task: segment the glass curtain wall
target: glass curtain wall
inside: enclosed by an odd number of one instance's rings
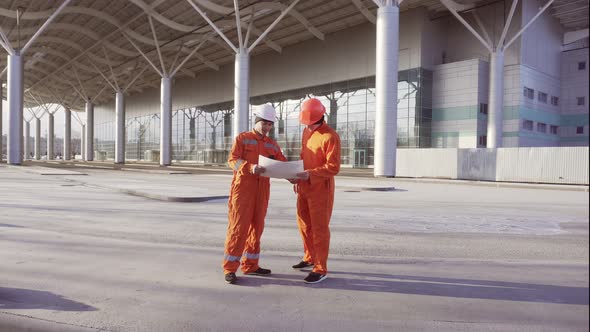
[[[375,76],[322,85],[260,96],[251,97],[250,118],[250,127],[253,127],[252,106],[270,102],[277,110],[277,119],[271,135],[279,144],[289,160],[299,159],[302,128],[298,121],[301,104],[304,100],[311,97],[319,98],[327,108],[326,122],[339,133],[342,144],[342,164],[357,167],[366,167],[373,165],[374,155],[375,109]],[[232,144],[233,101],[223,103],[173,110],[172,127],[172,159],[178,161],[191,161],[201,163],[225,163]],[[399,71],[398,88],[398,133],[397,144],[398,148],[431,148],[432,96],[432,72],[421,68]],[[144,160],[147,150],[159,150],[159,113],[127,117],[126,159]],[[99,124],[96,129],[99,149],[107,151],[107,158],[114,158],[114,144],[115,130],[114,121]]]

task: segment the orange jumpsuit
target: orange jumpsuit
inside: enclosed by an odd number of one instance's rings
[[[306,128],[303,133],[301,152],[301,158],[304,164],[304,169],[310,174],[309,181],[300,181],[298,186],[297,213],[297,220],[304,247],[304,261],[314,263],[313,273],[327,274],[327,261],[329,249],[330,235],[329,225],[334,201],[334,176],[339,173],[341,160],[341,145],[339,136],[331,127],[324,123],[313,132]]]
[[[243,255],[242,272],[247,273],[255,271],[259,268],[260,240],[264,227],[264,223],[268,205],[270,186],[269,178],[250,173],[252,165],[258,164],[259,155],[282,161],[287,161],[278,144],[269,137],[260,135],[254,131],[240,133],[236,138],[229,157],[228,164],[234,171],[228,206],[228,218],[229,222],[225,244],[225,253],[223,263],[224,274],[231,272],[235,273],[240,265],[240,260]]]

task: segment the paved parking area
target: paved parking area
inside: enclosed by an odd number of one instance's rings
[[[152,167],[136,170],[72,166],[47,169],[39,165],[20,167],[0,166],[0,331],[362,331],[588,331],[589,288],[588,193],[582,188],[526,185],[515,188],[506,186],[466,185],[462,182],[338,177],[335,209],[331,225],[332,235],[329,278],[321,284],[308,286],[301,281],[306,273],[289,268],[300,259],[302,248],[295,221],[295,197],[287,181],[273,180],[269,211],[263,242],[262,265],[273,270],[272,277],[241,276],[238,285],[225,285],[220,267],[226,226],[227,196],[231,179],[229,173],[216,168],[182,172]],[[376,188],[390,188],[386,191],[370,191]]]

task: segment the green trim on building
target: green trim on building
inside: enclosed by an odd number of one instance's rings
[[[504,106],[503,121],[522,119],[545,123],[550,125],[565,126],[582,126],[589,125],[589,114],[582,114],[562,115],[538,110],[519,105],[514,106]],[[445,121],[472,120],[476,119],[481,120],[487,120],[488,116],[480,113],[478,105],[455,107],[446,108],[432,109],[432,121]]]
[[[582,141],[589,142],[589,138],[590,138],[588,135],[579,135],[581,136],[571,137],[561,137],[560,141],[563,142],[578,142]]]
[[[477,119],[479,114],[477,105],[473,105],[469,106],[432,109],[432,121],[446,121],[469,120],[473,120]]]
[[[556,142],[560,142],[560,137],[556,135],[552,134],[542,133],[530,131],[522,131],[518,132],[503,132],[503,137],[522,137],[538,139]]]
[[[560,125],[561,121],[561,115],[537,110],[526,107],[521,105],[520,110],[520,118],[523,119],[531,120],[536,122],[540,122],[552,125]]]
[[[473,131],[468,131],[464,132],[432,132],[431,135],[432,138],[449,137],[477,137],[477,133]]]
[[[520,105],[516,105],[518,106],[504,106],[503,119],[504,121],[509,120],[513,120],[520,119]]]
[[[519,137],[519,132],[503,132],[502,135],[504,137]]]
[[[564,127],[568,126],[573,127],[581,126],[585,126],[589,125],[589,114],[573,114],[571,115],[561,115],[561,123],[560,125]]]

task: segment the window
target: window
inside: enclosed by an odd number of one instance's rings
[[[546,129],[547,125],[544,123],[537,123],[537,131],[542,133],[546,133]]]
[[[479,113],[488,115],[488,104],[484,103],[480,103],[479,106]]]
[[[524,120],[523,123],[523,129],[530,130],[532,131],[533,129],[533,121],[529,120]]]
[[[487,136],[483,135],[485,136],[479,136],[478,143],[481,146],[485,146],[483,147],[487,146]]]
[[[551,98],[551,104],[555,106],[558,106],[559,104],[559,97],[553,96]]]
[[[524,87],[523,92],[524,97],[525,97],[529,99],[534,99],[534,89],[529,89],[531,88]]]
[[[585,70],[586,68],[586,62],[584,61],[580,62],[578,62],[578,70]]]
[[[577,97],[577,105],[580,106],[584,106],[585,104],[585,97]]]
[[[556,135],[558,134],[558,126],[554,125],[551,125],[550,128],[550,133]]]
[[[582,126],[578,126],[576,129],[576,134],[584,134],[584,127]]]
[[[542,92],[538,92],[538,99],[540,102],[547,103],[547,99],[548,95],[546,93]]]

